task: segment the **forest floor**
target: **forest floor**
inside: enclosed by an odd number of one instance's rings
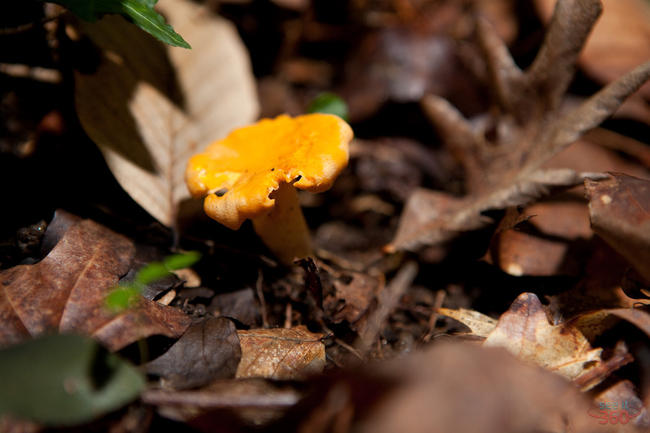
[[[162,0],[156,7],[193,49],[165,46],[117,15],[85,23],[62,7],[31,0],[0,7],[0,176],[3,210],[0,222],[0,391],[0,431],[221,432],[565,432],[650,431],[650,88],[650,3],[644,0],[602,0],[566,1],[540,0],[271,0]],[[250,220],[234,231],[205,216],[200,198],[191,198],[184,181],[188,158],[237,127],[285,114],[300,116],[313,111],[344,116],[354,132],[347,165],[330,188],[317,194],[299,191],[300,205],[311,234],[312,255],[289,262],[277,258],[260,240]]]

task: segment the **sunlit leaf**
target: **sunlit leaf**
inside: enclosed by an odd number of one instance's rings
[[[119,14],[131,21],[140,28],[160,40],[170,45],[186,48],[192,48],[180,35],[175,32],[171,25],[167,24],[162,16],[152,8],[158,0],[53,0],[52,2],[57,3],[67,8],[81,18],[88,21],[94,21],[106,14]]]

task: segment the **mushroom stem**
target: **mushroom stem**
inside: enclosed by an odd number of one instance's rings
[[[302,258],[312,255],[312,250],[309,230],[300,207],[297,191],[292,184],[280,183],[278,190],[274,191],[271,196],[275,201],[275,206],[267,212],[253,219],[253,225],[256,232],[265,244],[277,257],[283,264],[291,264],[295,258]]]

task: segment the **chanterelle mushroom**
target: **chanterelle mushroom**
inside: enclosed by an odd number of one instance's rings
[[[193,197],[205,197],[204,208],[207,215],[231,229],[238,229],[247,217],[252,220],[255,230],[272,252],[284,263],[289,263],[296,257],[305,257],[312,253],[308,229],[299,206],[297,193],[294,187],[313,192],[320,192],[329,189],[340,172],[346,167],[348,160],[348,145],[354,135],[350,126],[337,116],[326,114],[310,114],[292,118],[283,114],[274,119],[264,119],[253,125],[234,130],[228,136],[209,145],[203,153],[193,156],[188,163],[186,181]]]

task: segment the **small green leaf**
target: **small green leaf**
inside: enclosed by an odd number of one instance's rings
[[[136,398],[144,387],[145,381],[142,374],[132,365],[107,351],[90,338],[74,335],[50,335],[0,350],[0,415],[7,414],[52,426],[70,426],[86,422],[120,407]]]
[[[185,253],[172,255],[167,257],[161,262],[153,262],[146,265],[139,270],[132,282],[122,284],[113,289],[106,298],[106,306],[111,310],[115,312],[120,312],[134,305],[145,286],[168,276],[170,271],[185,268],[191,266],[201,258],[201,254],[196,251],[192,251]]]
[[[140,284],[147,285],[151,283],[161,279],[169,275],[169,271],[167,267],[163,263],[159,262],[153,262],[146,265],[139,270],[136,276],[135,281]]]
[[[129,18],[139,27],[163,42],[170,45],[190,49],[191,47],[180,35],[176,33],[170,25],[165,22],[164,18],[153,9],[153,5],[149,6],[147,3],[154,3],[156,2],[141,0],[121,0],[122,10],[122,14]]]
[[[123,286],[119,286],[110,292],[106,298],[106,304],[109,309],[115,312],[120,312],[134,305],[138,298],[142,290],[136,285],[125,285]]]
[[[143,30],[165,43],[175,46],[191,49],[191,46],[165,22],[164,18],[153,9],[158,0],[48,0],[48,1],[62,5],[86,21],[94,21],[106,14],[119,14],[131,21]]]
[[[323,113],[336,115],[347,121],[348,119],[348,108],[346,103],[338,95],[327,92],[319,95],[313,100],[308,109],[308,113]]]
[[[165,258],[163,262],[167,269],[174,270],[186,268],[191,266],[200,260],[201,256],[199,252],[195,251],[191,251],[185,253],[172,255]]]

